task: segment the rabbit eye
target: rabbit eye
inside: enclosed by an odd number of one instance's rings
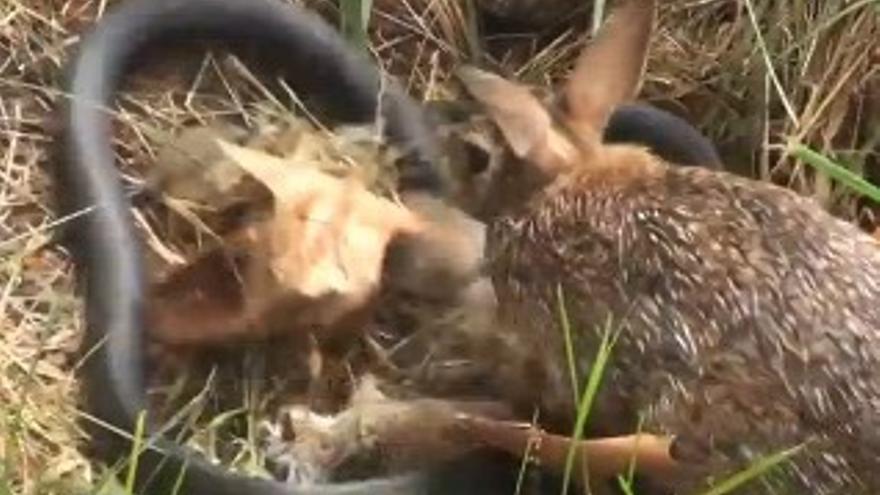
[[[487,171],[491,160],[491,156],[489,152],[481,147],[473,143],[467,142],[465,144],[465,153],[469,172],[473,175],[478,175]]]

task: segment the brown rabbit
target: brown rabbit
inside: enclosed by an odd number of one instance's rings
[[[527,412],[536,404],[552,426],[569,428],[575,411],[558,314],[558,292],[563,293],[574,332],[581,376],[586,376],[607,322],[619,333],[590,424],[591,437],[635,432],[639,414],[644,414],[646,431],[676,436],[672,455],[687,465],[708,467],[713,476],[743,467],[747,461],[807,442],[807,446],[784,471],[784,493],[880,493],[880,247],[873,238],[822,210],[817,203],[780,187],[702,168],[673,166],[638,146],[601,143],[602,132],[612,110],[638,93],[655,15],[654,0],[632,0],[619,7],[580,58],[566,89],[567,118],[557,123],[525,88],[473,68],[461,71],[462,81],[490,114],[518,160],[494,183],[493,198],[498,208],[489,222],[486,259],[497,295],[501,334],[495,337],[519,352],[500,353],[498,341],[491,344],[499,361],[492,366],[501,389]],[[674,489],[685,492],[703,482],[702,476],[675,481]],[[748,489],[763,493],[767,486],[755,482]]]

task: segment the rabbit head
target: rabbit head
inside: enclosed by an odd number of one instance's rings
[[[556,118],[526,87],[473,67],[460,69],[459,77],[472,96],[482,104],[504,138],[516,160],[505,170],[499,170],[489,192],[491,208],[502,210],[523,202],[534,193],[561,177],[584,171],[612,170],[638,172],[650,167],[657,160],[640,146],[603,143],[603,134],[615,109],[631,100],[638,94],[645,68],[656,8],[654,0],[629,0],[613,12],[603,28],[581,54],[563,90],[565,110],[560,118]]]

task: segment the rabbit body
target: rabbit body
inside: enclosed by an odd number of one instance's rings
[[[695,167],[670,167],[637,148],[609,147],[608,168],[561,177],[520,209],[495,219],[488,230],[489,261],[503,325],[524,352],[514,358],[503,381],[519,385],[510,393],[524,403],[542,404],[548,417],[569,423],[575,408],[566,362],[558,299],[561,290],[574,333],[581,378],[586,376],[607,325],[619,333],[591,423],[593,435],[613,435],[636,431],[639,414],[645,414],[644,430],[674,434],[680,456],[712,467],[712,472],[743,468],[744,462],[810,441],[809,449],[796,457],[793,481],[802,493],[858,493],[860,489],[880,490],[880,479],[873,468],[880,458],[880,248],[873,238],[824,212],[815,202],[779,187]]]
[[[494,121],[513,155],[489,188],[487,263],[497,297],[498,335],[481,352],[494,350],[496,386],[526,414],[538,405],[544,425],[569,432],[576,408],[560,315],[560,297],[565,301],[581,383],[591,368],[605,330],[616,334],[610,361],[590,417],[588,435],[596,437],[635,433],[644,414],[644,432],[674,436],[670,456],[683,464],[682,478],[661,480],[677,492],[690,493],[706,480],[746,467],[747,463],[805,444],[782,471],[783,493],[880,493],[880,337],[880,246],[875,239],[824,211],[819,204],[780,187],[719,171],[664,162],[663,142],[643,147],[601,141],[614,110],[637,95],[645,68],[656,8],[654,0],[628,0],[616,9],[580,56],[565,89],[565,115],[556,119],[526,88],[475,68],[461,70],[461,80]],[[667,131],[655,139],[684,147],[695,141],[666,125]],[[767,494],[766,483],[752,482],[743,490]]]

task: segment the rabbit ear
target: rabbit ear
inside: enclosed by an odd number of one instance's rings
[[[499,128],[514,154],[519,158],[526,159],[547,174],[553,174],[570,163],[576,154],[575,149],[565,136],[554,129],[553,120],[548,112],[535,96],[526,88],[485,71],[466,65],[458,71],[457,75],[471,95],[485,107],[489,115]]]
[[[582,52],[565,89],[565,96],[572,127],[581,138],[587,140],[598,140],[615,106],[634,98],[639,91],[647,59],[649,41],[652,33],[656,9],[655,0],[625,0],[624,4],[613,11],[594,39]]]

